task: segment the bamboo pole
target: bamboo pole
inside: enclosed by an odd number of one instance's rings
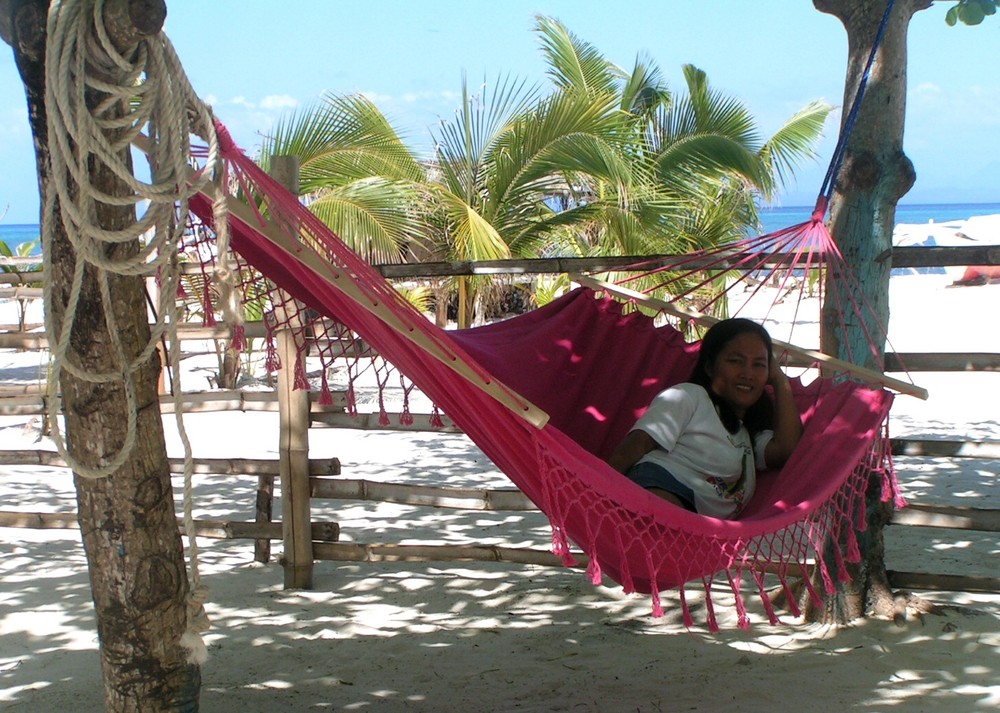
[[[342,411],[332,412],[319,412],[313,411],[312,418],[314,427],[322,427],[364,430],[407,431],[428,431],[438,433],[462,433],[460,429],[446,416],[440,416],[443,422],[442,426],[431,425],[435,414],[407,413],[408,418],[413,422],[403,423],[403,413],[392,412],[386,414],[389,420],[389,424],[383,424],[379,413],[363,413],[352,415]]]
[[[195,459],[193,466],[193,473],[199,475],[222,476],[237,476],[267,474],[278,476],[280,461],[271,459],[217,458]],[[61,455],[55,451],[35,449],[6,450],[0,448],[0,466],[12,466],[68,467]],[[338,458],[313,459],[309,463],[309,472],[311,476],[336,476],[341,474],[341,464]],[[180,474],[184,473],[185,460],[181,458],[168,458],[171,473]]]
[[[310,528],[315,558],[321,560],[357,562],[391,562],[462,561],[495,562],[561,567],[563,559],[546,550],[485,545],[407,545],[346,543],[338,542],[339,526],[335,523],[313,523]],[[891,586],[898,588],[994,593],[1000,590],[1000,578],[992,577],[890,571],[888,575]],[[198,536],[221,539],[267,538],[277,539],[281,538],[280,524],[211,520],[199,520],[195,523]],[[76,513],[39,513],[0,511],[0,527],[43,529],[79,529]],[[587,567],[587,556],[577,551],[574,555],[578,567]],[[762,563],[761,569],[766,572],[782,572],[785,568]]]
[[[1000,510],[992,509],[910,503],[907,507],[893,512],[890,523],[894,525],[903,525],[989,532],[1000,532]]]
[[[1000,459],[1000,441],[962,441],[958,440],[891,438],[891,451],[893,456],[917,456],[959,458],[985,458]]]
[[[681,258],[690,269],[707,268],[740,269],[741,265],[738,259],[727,260],[718,256],[708,256],[695,260],[688,255],[674,254],[584,257],[522,258],[491,260],[381,264],[372,266],[386,278],[431,277],[473,275],[514,275],[592,273],[616,271],[646,272],[653,269],[676,265]],[[959,246],[895,246],[878,256],[880,260],[891,259],[893,268],[983,265],[1000,265],[1000,244]],[[22,257],[0,256],[0,265],[5,266],[30,268],[41,264],[42,256]],[[788,265],[794,260],[792,253],[777,253],[765,259],[765,265]],[[41,272],[25,269],[23,282],[42,281]],[[183,263],[178,267],[182,273],[196,274],[201,270],[195,263]],[[145,136],[138,136],[132,143],[145,152],[149,143]]]
[[[41,299],[43,296],[43,288],[28,287],[21,285],[7,287],[0,287],[0,299],[17,299],[26,300]]]
[[[361,479],[327,478],[316,477],[311,480],[311,493],[313,498],[360,500],[442,508],[448,508],[483,511],[538,511],[537,506],[518,489],[484,489],[425,486],[378,482]]]
[[[223,411],[262,412],[279,411],[278,396],[273,392],[248,392],[232,390],[210,392],[185,392],[182,402],[184,413],[209,413]],[[44,415],[47,411],[47,395],[32,385],[16,387],[0,395],[0,415]],[[324,405],[310,401],[310,413],[318,419],[339,415],[347,419],[352,419],[346,412],[346,391],[332,392],[334,404]],[[160,395],[161,414],[172,414],[176,405],[171,395]]]
[[[312,589],[314,564],[311,531],[308,430],[310,422],[309,391],[295,389],[295,367],[300,356],[294,337],[294,330],[301,330],[301,310],[295,308],[292,296],[278,289],[275,310],[282,328],[276,334],[277,351],[282,366],[277,375],[279,407],[279,448],[281,503],[284,549],[282,560],[285,589]],[[271,160],[271,175],[295,196],[299,191],[299,164],[297,156],[273,156]],[[258,480],[256,520],[269,522],[272,515],[274,478],[262,475]],[[255,547],[255,560],[267,563],[270,553],[270,541],[258,540]]]
[[[249,539],[265,538],[269,540],[282,540],[282,528],[280,523],[262,523],[243,521],[209,520],[195,520],[196,535],[213,539]],[[77,514],[73,512],[47,513],[11,511],[0,511],[0,527],[27,529],[79,529]],[[339,538],[339,524],[329,522],[318,522],[311,525],[311,537],[317,541],[333,543]]]
[[[774,346],[790,353],[850,374],[865,382],[889,387],[903,393],[926,400],[929,395],[927,390],[904,381],[887,376],[883,373],[844,361],[818,351],[805,349],[779,340],[773,340]],[[680,318],[694,321],[704,326],[710,326],[721,320],[695,310],[678,306],[666,301],[649,297],[642,293],[621,286],[584,275],[574,275],[570,278],[593,289],[607,292]]]
[[[903,572],[889,570],[887,573],[890,586],[894,589],[913,589],[937,591],[974,592],[991,593],[1000,592],[1000,578],[996,577],[965,575],[955,575]]]
[[[491,545],[410,545],[347,543],[315,543],[316,559],[354,562],[441,561],[463,561],[500,562],[563,567],[563,559],[550,551],[527,548],[515,548]],[[588,559],[584,553],[573,552],[578,567],[586,567]]]

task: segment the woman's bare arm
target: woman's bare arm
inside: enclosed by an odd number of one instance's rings
[[[766,446],[764,456],[768,468],[778,468],[784,465],[800,440],[803,428],[788,378],[780,369],[776,359],[772,358],[769,379],[774,391],[775,413],[774,436]]]
[[[643,430],[632,430],[623,440],[608,459],[609,464],[619,472],[624,473],[641,458],[647,453],[657,447],[656,441]]]

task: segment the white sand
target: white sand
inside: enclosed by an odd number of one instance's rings
[[[390,563],[368,564],[317,562],[313,591],[283,591],[281,566],[252,564],[253,542],[200,540],[203,576],[210,589],[209,661],[203,666],[202,711],[254,713],[279,710],[476,711],[974,711],[1000,708],[1000,595],[929,592],[923,596],[946,609],[904,623],[867,620],[839,630],[794,622],[772,628],[755,609],[751,632],[735,630],[729,612],[721,635],[682,627],[670,597],[665,618],[652,619],[648,598],[623,596],[617,586],[592,587],[580,571],[507,564]],[[85,562],[77,531],[0,529],[0,711],[99,711],[102,705],[99,657]],[[310,435],[312,457],[339,457],[346,477],[411,483],[503,487],[510,484],[463,435],[313,429]],[[546,520],[538,513],[467,513],[383,504],[344,502],[316,506],[316,518],[339,521],[344,541],[415,543],[490,543],[544,549],[549,541]],[[893,277],[891,338],[894,351],[1000,351],[996,329],[1000,284],[949,290],[949,275]],[[926,402],[899,396],[892,417],[892,435],[1000,441],[1000,375],[913,374],[932,394]],[[887,531],[887,561],[893,570],[996,576],[999,548],[994,534],[893,527]],[[1000,508],[999,464],[996,460],[900,458],[896,461],[905,494],[914,500]],[[188,416],[186,423],[197,457],[276,457],[277,415],[230,413]],[[59,469],[5,467],[0,472],[3,509],[71,512],[74,506],[71,478]],[[201,478],[196,485],[195,506],[198,517],[252,519],[255,478]],[[38,381],[38,356],[0,351],[0,377],[7,383]],[[0,416],[0,448],[40,448],[28,418]],[[173,456],[182,454],[175,433],[168,433],[168,448]]]

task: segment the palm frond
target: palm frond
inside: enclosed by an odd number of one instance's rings
[[[415,203],[417,193],[411,185],[378,178],[368,178],[321,192],[309,207],[331,230],[367,260],[374,263],[396,263],[401,261],[411,238],[419,229],[418,216],[404,208]]]
[[[668,181],[676,180],[679,175],[683,181],[690,174],[712,175],[736,174],[758,186],[766,185],[769,181],[756,152],[724,135],[710,134],[697,134],[673,141],[661,151],[655,160],[658,175],[661,180]]]
[[[304,193],[376,175],[395,180],[420,181],[423,177],[423,170],[413,153],[407,148],[381,111],[363,95],[326,95],[320,104],[282,119],[263,143],[260,163],[266,169],[272,155],[294,155],[300,158],[300,183]]]
[[[494,227],[478,213],[474,207],[464,201],[458,196],[448,191],[437,191],[436,194],[442,208],[447,216],[449,224],[449,242],[453,258],[460,260],[491,260],[508,258],[510,254],[508,246]]]
[[[649,116],[654,110],[660,107],[669,107],[672,97],[659,68],[650,62],[642,61],[638,59],[626,81],[621,93],[620,109],[637,117]]]
[[[625,77],[624,72],[608,60],[592,45],[573,34],[559,20],[541,15],[535,15],[535,31],[540,35],[543,55],[549,60],[547,74],[558,89],[588,94],[617,95],[617,86]]]
[[[813,101],[794,115],[767,140],[761,150],[761,154],[775,175],[778,185],[784,185],[793,172],[796,165],[803,160],[814,159],[816,141],[821,135],[826,121],[833,110],[832,106],[824,102]]]
[[[721,134],[750,146],[757,147],[762,143],[752,115],[744,105],[734,97],[729,97],[711,89],[705,72],[689,64],[682,67],[688,90],[686,112],[690,112],[689,121],[693,121],[693,125],[688,126],[686,133],[701,132]]]

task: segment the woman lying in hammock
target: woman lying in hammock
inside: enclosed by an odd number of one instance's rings
[[[608,460],[611,465],[635,482],[662,497],[693,512],[720,518],[736,517],[755,492],[756,470],[783,466],[801,437],[802,426],[788,380],[773,357],[771,336],[760,324],[738,317],[717,322],[703,336],[698,360],[688,381],[660,392]],[[774,398],[764,391],[766,383],[772,386]]]

